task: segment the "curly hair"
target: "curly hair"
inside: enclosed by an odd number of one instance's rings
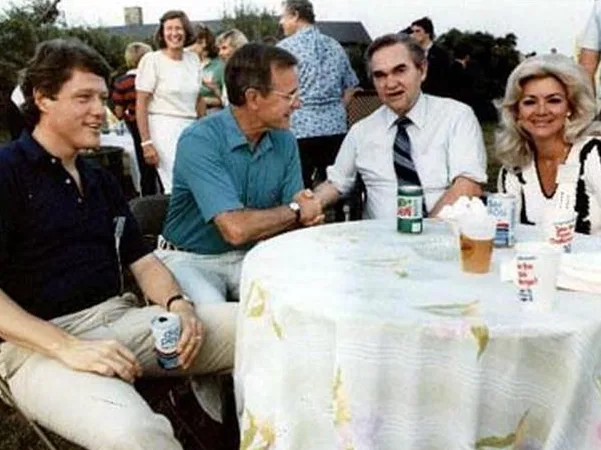
[[[222,42],[228,41],[233,49],[236,50],[240,48],[249,42],[247,37],[239,30],[235,28],[232,28],[220,34],[216,39],[216,45],[220,46]]]
[[[144,54],[152,51],[152,47],[144,42],[133,42],[128,44],[125,50],[124,55],[125,62],[128,69],[136,68],[140,60]]]
[[[532,161],[534,150],[534,144],[529,133],[517,124],[518,105],[523,93],[523,87],[529,80],[552,77],[560,83],[566,91],[569,108],[571,115],[564,128],[564,138],[568,143],[572,143],[582,136],[599,129],[599,125],[593,123],[596,112],[596,105],[593,89],[588,76],[584,69],[566,56],[557,54],[547,54],[528,58],[517,66],[510,75],[507,84],[502,106],[500,127],[496,134],[496,155],[500,162],[508,169],[513,169],[525,166]]]
[[[189,19],[185,12],[178,10],[170,10],[163,14],[160,19],[158,27],[154,35],[154,40],[159,49],[163,49],[166,48],[166,42],[164,36],[164,25],[167,20],[178,19],[181,21],[185,34],[184,41],[184,46],[188,46],[195,42],[196,35]]]

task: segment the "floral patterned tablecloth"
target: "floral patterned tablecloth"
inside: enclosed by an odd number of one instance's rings
[[[460,271],[456,240],[443,224],[427,220],[423,235],[399,235],[393,222],[362,221],[329,225],[288,233],[260,244],[248,254],[243,268],[235,363],[236,397],[241,429],[241,449],[358,450],[470,449],[571,450],[601,449],[601,295],[558,291],[558,307],[552,313],[528,313],[520,311],[513,285],[499,281],[500,262],[513,257],[513,251],[495,249],[492,273],[473,276]],[[601,239],[578,235],[573,251],[601,251]],[[519,227],[518,240],[531,240],[536,236],[531,227]]]

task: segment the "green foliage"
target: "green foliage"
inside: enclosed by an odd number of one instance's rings
[[[270,10],[265,7],[261,9],[252,4],[245,3],[241,1],[234,6],[232,14],[225,9],[221,20],[222,32],[232,28],[236,28],[243,32],[249,40],[259,42],[265,37],[278,35],[278,20],[275,10]]]
[[[14,87],[17,83],[18,73],[33,55],[37,45],[46,40],[61,37],[77,37],[101,53],[117,74],[124,69],[123,53],[127,42],[126,38],[112,35],[100,28],[77,27],[69,28],[60,19],[56,7],[58,0],[30,0],[22,6],[18,7],[11,3],[6,9],[0,12],[0,123],[4,123],[5,106]]]
[[[373,89],[373,86],[367,72],[364,56],[367,46],[363,44],[344,45],[344,47],[352,67],[360,81],[360,86],[365,89]]]
[[[503,37],[496,37],[489,33],[477,32],[463,32],[456,29],[452,29],[437,39],[437,43],[451,54],[458,44],[467,44],[471,50],[471,60],[477,67],[480,73],[475,86],[476,95],[489,99],[502,97],[508,76],[519,62],[519,53],[517,49],[517,36],[511,32]]]

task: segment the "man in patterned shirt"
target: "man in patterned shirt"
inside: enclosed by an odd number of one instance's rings
[[[298,140],[304,182],[306,187],[312,187],[313,181],[325,179],[325,168],[333,163],[347,130],[345,104],[345,99],[350,99],[354,89],[358,84],[358,79],[342,46],[332,38],[321,34],[316,27],[313,6],[309,0],[284,0],[280,23],[286,36],[278,45],[292,53],[299,62],[298,66],[301,106],[294,114],[291,121],[291,130]]]

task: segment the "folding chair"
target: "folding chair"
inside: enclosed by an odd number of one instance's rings
[[[374,90],[357,91],[346,107],[347,113],[347,124],[349,128],[358,121],[369,115],[382,105],[381,101]]]
[[[152,196],[137,197],[129,201],[129,205],[130,209],[140,228],[140,230],[146,241],[152,248],[156,248],[157,238],[161,232],[166,218],[170,197],[170,195],[164,194],[150,195]]]
[[[4,400],[8,405],[16,410],[26,421],[32,428],[42,442],[48,450],[58,450],[52,443],[41,428],[22,411],[15,402],[6,380],[0,375],[0,401]]]

